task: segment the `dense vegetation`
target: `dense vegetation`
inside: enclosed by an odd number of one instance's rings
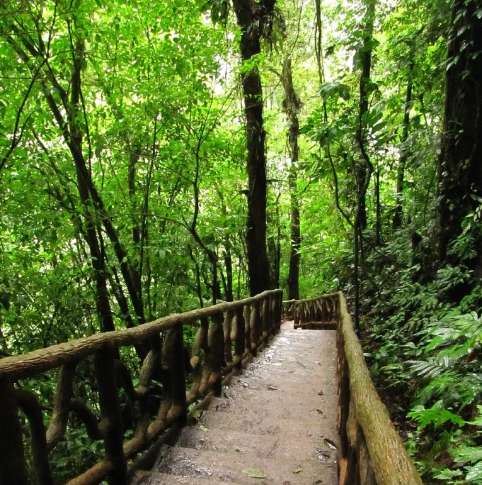
[[[270,287],[285,287],[290,298],[307,297],[341,287],[350,295],[357,325],[376,381],[427,483],[482,483],[481,339],[482,335],[482,10],[479,0],[258,0],[134,0],[4,0],[0,6],[0,347],[2,355],[15,354],[96,332],[133,326],[172,312],[255,293]],[[64,446],[62,467],[76,466],[64,458],[72,452]]]

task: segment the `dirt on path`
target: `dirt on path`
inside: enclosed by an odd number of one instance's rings
[[[144,484],[232,484],[333,485],[337,483],[337,449],[339,445],[336,427],[337,405],[336,350],[335,330],[294,330],[292,322],[285,322],[278,333],[269,344],[248,366],[242,374],[233,378],[229,387],[223,388],[223,397],[214,399],[195,425],[184,428],[176,446],[164,446],[153,470],[144,475],[140,482]]]

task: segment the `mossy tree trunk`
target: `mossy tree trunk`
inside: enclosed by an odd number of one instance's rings
[[[265,144],[265,131],[263,125],[263,98],[261,78],[258,69],[255,65],[242,74],[242,81],[246,121],[247,144],[248,200],[248,210],[246,240],[248,261],[250,294],[254,295],[264,290],[270,286],[270,271],[266,246],[266,198],[267,190]],[[252,62],[254,57],[261,52],[261,37],[268,23],[275,4],[274,0],[265,0],[261,2],[256,2],[252,0],[232,0],[238,24],[241,30],[240,49],[243,62]]]
[[[462,233],[464,219],[480,206],[482,198],[482,37],[482,21],[479,2],[474,0],[456,0],[452,7],[452,26],[448,43],[448,61],[446,79],[446,92],[444,130],[438,169],[438,256],[439,264],[458,264],[460,258],[451,254],[449,250],[450,242]],[[476,254],[468,264],[478,275],[482,275],[482,242],[480,227],[475,242]]]

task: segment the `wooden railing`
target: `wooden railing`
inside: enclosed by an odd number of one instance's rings
[[[345,298],[341,291],[309,300],[286,302],[284,312],[291,308],[295,322],[299,326],[312,321],[336,321],[339,389],[338,427],[341,440],[340,456],[338,461],[340,485],[419,485],[423,483],[418,473],[390,419],[388,411],[378,395],[365,362],[361,345],[355,331]]]
[[[68,480],[69,485],[92,484],[105,480],[110,484],[127,484],[131,460],[141,451],[147,448],[158,436],[175,422],[183,424],[190,404],[211,393],[220,394],[223,378],[242,366],[244,360],[255,354],[279,328],[281,322],[282,290],[271,290],[247,299],[168,316],[130,329],[103,333],[38,350],[22,355],[0,359],[0,481],[2,485],[52,484],[56,480],[52,475],[51,454],[62,440],[68,440],[72,415],[84,425],[91,442],[103,442],[103,451],[98,461],[79,475]],[[47,404],[40,402],[38,395],[27,388],[47,378],[53,372],[57,382],[55,391]],[[197,329],[187,360],[183,331],[188,325]],[[139,368],[137,375],[132,371],[136,363]],[[50,411],[50,419],[45,419],[46,411]],[[28,437],[31,444],[24,447]],[[82,453],[77,459],[82,463]]]
[[[283,302],[283,311],[287,318],[294,319],[294,328],[335,328],[337,323],[337,307],[339,298],[338,293],[334,293],[310,299],[298,300],[289,300]]]

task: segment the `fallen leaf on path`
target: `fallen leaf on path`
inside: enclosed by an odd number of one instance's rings
[[[202,413],[202,410],[200,409],[195,409],[191,412],[191,416],[195,419],[197,420],[201,417]]]
[[[267,388],[269,390],[280,390],[276,387],[271,385],[268,385]]]
[[[263,479],[267,478],[266,474],[261,470],[256,468],[249,468],[242,471],[244,473],[251,478],[262,479]]]
[[[326,438],[324,440],[327,445],[331,448],[335,450],[337,449],[337,448],[336,444],[331,440]]]
[[[323,411],[320,409],[316,409],[317,412],[321,415],[323,415]]]
[[[208,428],[206,426],[202,425],[200,425],[200,427],[201,431],[206,432],[208,431]]]
[[[301,472],[302,472],[303,469],[300,467],[296,468],[296,469],[292,471],[292,473],[297,474]]]

